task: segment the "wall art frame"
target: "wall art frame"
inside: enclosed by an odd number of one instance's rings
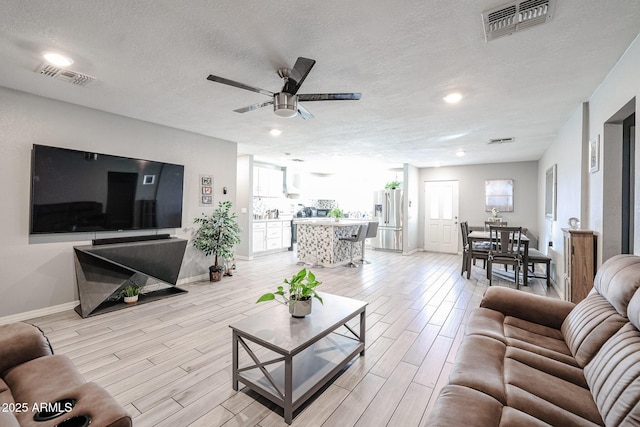
[[[549,219],[556,220],[557,216],[557,164],[553,164],[552,166],[547,169],[545,176],[545,217]]]
[[[600,136],[599,134],[589,140],[589,167],[590,173],[594,173],[598,172],[600,164]]]
[[[213,204],[213,177],[210,175],[200,175],[199,184],[200,192],[199,190],[200,198],[200,206],[205,207],[209,206]]]
[[[485,211],[490,213],[494,209],[500,212],[514,212],[514,183],[513,179],[501,179],[499,180],[485,180]]]

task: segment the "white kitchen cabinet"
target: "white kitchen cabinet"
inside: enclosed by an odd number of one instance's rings
[[[267,222],[267,233],[266,244],[267,250],[271,250],[278,249],[282,248],[282,221],[274,221],[272,222]]]
[[[284,175],[282,170],[278,168],[270,168],[254,166],[253,195],[259,197],[283,197],[283,185]]]
[[[252,252],[258,252],[266,250],[266,222],[254,222],[253,225],[252,235],[253,245]]]
[[[266,221],[257,221],[253,223],[253,245],[252,252],[255,253],[269,251],[281,251],[289,248],[290,244],[291,236],[290,220],[270,220]]]

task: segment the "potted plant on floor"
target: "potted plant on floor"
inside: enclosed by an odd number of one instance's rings
[[[120,294],[123,298],[126,304],[136,304],[138,300],[140,294],[142,290],[142,286],[141,286],[135,282],[131,281],[131,284],[127,286],[121,290]]]
[[[255,303],[274,300],[289,307],[289,311],[292,316],[298,318],[302,318],[311,313],[312,305],[312,298],[316,298],[323,305],[323,300],[316,292],[315,288],[323,283],[318,281],[313,273],[303,268],[289,280],[285,278],[283,281],[285,285],[289,285],[287,291],[283,285],[278,286],[276,292],[263,294]]]
[[[223,265],[218,261],[234,257],[233,247],[240,242],[239,236],[241,229],[237,222],[237,217],[235,213],[231,212],[232,205],[230,201],[218,202],[220,203],[210,216],[203,214],[202,217],[194,219],[194,223],[200,224],[200,228],[197,230],[193,239],[193,246],[197,249],[201,250],[206,256],[215,255],[214,264],[209,267],[210,281],[218,281],[221,279],[224,269]]]

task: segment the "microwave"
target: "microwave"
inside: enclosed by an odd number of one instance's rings
[[[330,210],[331,209],[316,209],[316,216],[319,217],[327,217]]]

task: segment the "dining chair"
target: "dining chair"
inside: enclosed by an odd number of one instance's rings
[[[490,237],[490,243],[487,261],[487,277],[489,281],[489,286],[492,286],[492,269],[494,263],[503,264],[506,266],[510,265],[514,266],[514,272],[516,285],[519,290],[519,275],[523,260],[521,244],[522,231],[522,227],[517,227],[495,226],[491,225],[489,229]]]
[[[486,268],[486,262],[488,254],[488,248],[489,242],[470,242],[468,238],[470,231],[468,224],[466,221],[461,223],[461,228],[463,247],[463,263],[462,272],[467,271],[467,278],[470,278],[472,264],[475,265],[476,258],[483,260],[483,268]]]
[[[486,263],[490,241],[475,241],[470,243],[470,261],[475,267],[477,259],[481,259],[483,262],[482,268],[485,269],[486,267]],[[467,225],[467,235],[471,232]],[[480,229],[475,231],[481,231]]]
[[[465,271],[469,271],[471,267],[471,260],[470,245],[468,239],[469,230],[468,227],[468,222],[464,221],[465,222],[460,222],[461,233],[462,239],[462,262],[461,275],[463,275]]]
[[[485,231],[489,231],[489,227],[492,226],[497,226],[504,227],[508,226],[508,222],[506,221],[485,221]]]

